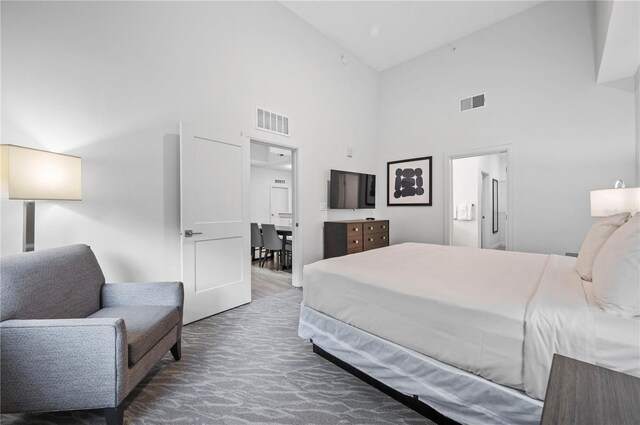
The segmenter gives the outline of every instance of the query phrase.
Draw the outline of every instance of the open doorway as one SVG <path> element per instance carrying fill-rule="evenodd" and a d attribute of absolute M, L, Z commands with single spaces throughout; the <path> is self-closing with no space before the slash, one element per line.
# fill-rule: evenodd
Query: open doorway
<path fill-rule="evenodd" d="M 509 214 L 511 202 L 509 198 L 509 166 L 510 158 L 508 147 L 480 152 L 449 156 L 448 205 L 446 218 L 448 231 L 448 245 L 501 250 L 511 249 Z"/>
<path fill-rule="evenodd" d="M 294 150 L 254 140 L 251 140 L 250 147 L 251 216 L 252 236 L 252 300 L 289 289 L 293 283 L 293 272 L 296 267 L 294 245 L 294 220 L 295 201 Z"/>

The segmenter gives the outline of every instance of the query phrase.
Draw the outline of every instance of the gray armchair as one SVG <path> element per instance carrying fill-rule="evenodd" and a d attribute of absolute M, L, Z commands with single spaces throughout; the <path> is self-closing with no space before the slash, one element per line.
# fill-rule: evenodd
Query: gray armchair
<path fill-rule="evenodd" d="M 169 349 L 177 361 L 181 356 L 180 344 L 182 327 L 183 289 L 181 282 L 105 284 L 103 274 L 91 249 L 83 244 L 3 257 L 0 261 L 0 351 L 1 413 L 93 409 L 105 408 L 106 424 L 123 424 L 124 399 Z"/>

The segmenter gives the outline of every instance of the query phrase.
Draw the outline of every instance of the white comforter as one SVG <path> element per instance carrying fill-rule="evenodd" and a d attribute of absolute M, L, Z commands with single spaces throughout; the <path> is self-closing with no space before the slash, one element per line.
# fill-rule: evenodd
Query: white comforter
<path fill-rule="evenodd" d="M 594 326 L 580 276 L 572 269 L 576 260 L 569 257 L 550 256 L 548 263 L 537 290 L 529 303 L 525 319 L 525 335 L 524 354 L 525 360 L 524 379 L 526 392 L 531 396 L 538 399 L 544 399 L 553 354 L 558 353 L 590 363 L 594 363 Z"/>
<path fill-rule="evenodd" d="M 640 377 L 640 318 L 625 318 L 604 312 L 595 302 L 591 282 L 583 281 L 573 269 L 576 259 L 551 255 L 537 290 L 529 303 L 525 319 L 524 370 L 525 391 L 531 396 L 543 400 L 545 394 L 553 353 L 557 353 L 570 357 Z"/>
<path fill-rule="evenodd" d="M 307 306 L 349 324 L 441 361 L 482 376 L 500 384 L 527 391 L 534 398 L 543 400 L 553 351 L 594 363 L 595 328 L 591 305 L 583 289 L 583 283 L 573 269 L 575 258 L 411 243 L 407 243 L 323 261 L 304 267 L 304 302 Z M 637 351 L 632 340 L 625 355 L 628 363 L 637 359 L 630 359 Z M 625 342 L 629 337 L 624 335 L 619 338 Z"/>

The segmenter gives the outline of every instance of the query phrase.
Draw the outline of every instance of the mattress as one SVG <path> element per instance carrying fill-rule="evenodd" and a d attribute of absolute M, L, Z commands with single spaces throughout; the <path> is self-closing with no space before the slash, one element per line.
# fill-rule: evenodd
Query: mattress
<path fill-rule="evenodd" d="M 536 291 L 550 257 L 546 255 L 411 243 L 407 243 L 326 260 L 306 266 L 304 270 L 304 305 L 350 325 L 450 365 L 481 376 L 494 382 L 524 390 L 524 349 L 525 329 L 523 325 L 528 303 Z"/>
<path fill-rule="evenodd" d="M 494 383 L 476 375 L 451 366 L 354 327 L 303 305 L 300 311 L 299 336 L 311 340 L 322 349 L 395 390 L 418 399 L 448 417 L 461 423 L 482 425 L 486 424 L 507 425 L 539 425 L 543 403 L 528 396 L 520 391 Z"/>

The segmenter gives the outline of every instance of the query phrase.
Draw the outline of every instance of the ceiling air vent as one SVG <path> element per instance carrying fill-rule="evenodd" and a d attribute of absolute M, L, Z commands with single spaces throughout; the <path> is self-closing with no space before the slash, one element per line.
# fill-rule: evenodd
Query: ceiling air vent
<path fill-rule="evenodd" d="M 289 136 L 289 117 L 265 110 L 261 108 L 257 108 L 257 118 L 256 125 L 257 129 L 266 131 L 286 136 Z"/>
<path fill-rule="evenodd" d="M 460 112 L 463 112 L 485 106 L 485 94 L 483 93 L 481 94 L 466 98 L 460 100 Z"/>

